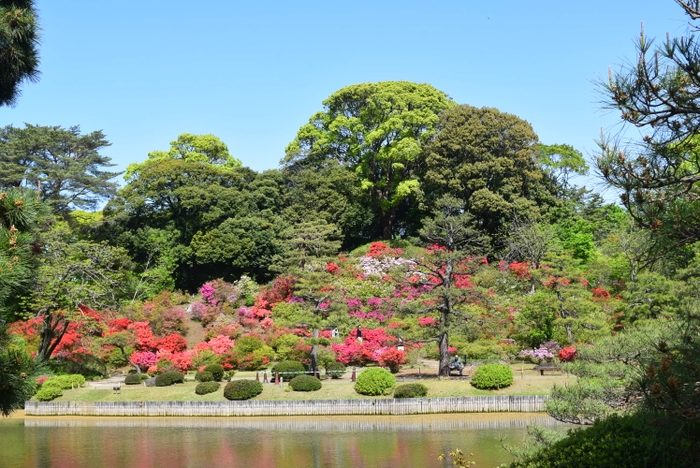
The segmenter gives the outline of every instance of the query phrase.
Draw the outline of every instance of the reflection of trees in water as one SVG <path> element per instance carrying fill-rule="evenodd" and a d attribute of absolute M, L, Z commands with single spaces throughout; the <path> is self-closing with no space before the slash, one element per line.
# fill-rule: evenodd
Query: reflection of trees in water
<path fill-rule="evenodd" d="M 563 426 L 563 424 L 545 415 L 516 413 L 505 414 L 501 413 L 496 415 L 473 414 L 426 417 L 417 416 L 375 417 L 370 418 L 346 416 L 311 416 L 303 419 L 295 417 L 273 418 L 154 418 L 73 419 L 35 418 L 25 420 L 25 427 L 162 427 L 185 428 L 224 428 L 273 431 L 359 432 L 388 431 L 432 431 L 462 429 L 515 428 L 531 425 L 548 426 Z"/>

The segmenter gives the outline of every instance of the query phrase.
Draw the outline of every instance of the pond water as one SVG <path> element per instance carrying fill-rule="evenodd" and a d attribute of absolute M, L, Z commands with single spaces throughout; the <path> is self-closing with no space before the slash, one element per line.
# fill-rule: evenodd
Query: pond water
<path fill-rule="evenodd" d="M 516 413 L 465 414 L 376 417 L 366 417 L 206 418 L 39 418 L 35 417 L 0 419 L 0 467 L 7 468 L 150 468 L 154 467 L 175 468 L 206 467 L 278 468 L 283 467 L 306 468 L 399 468 L 416 467 L 425 468 L 452 466 L 446 461 L 438 462 L 438 456 L 457 448 L 473 453 L 478 467 L 491 467 L 510 461 L 511 457 L 501 446 L 501 438 L 507 444 L 519 444 L 526 435 L 526 425 L 535 424 L 564 430 L 568 427 L 544 415 Z"/>

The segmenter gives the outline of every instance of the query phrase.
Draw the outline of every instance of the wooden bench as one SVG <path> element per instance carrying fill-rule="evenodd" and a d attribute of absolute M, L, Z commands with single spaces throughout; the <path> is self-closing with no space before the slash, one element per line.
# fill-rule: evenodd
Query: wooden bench
<path fill-rule="evenodd" d="M 541 364 L 536 366 L 531 370 L 534 370 L 539 371 L 542 376 L 544 376 L 544 373 L 552 371 L 553 372 L 560 372 L 561 368 L 555 365 L 551 364 Z"/>

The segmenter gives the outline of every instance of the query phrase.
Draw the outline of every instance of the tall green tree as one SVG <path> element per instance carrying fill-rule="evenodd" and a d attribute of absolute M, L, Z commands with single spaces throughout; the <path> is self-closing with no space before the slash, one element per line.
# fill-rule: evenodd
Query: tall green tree
<path fill-rule="evenodd" d="M 33 0 L 0 0 L 0 106 L 9 105 L 14 105 L 20 93 L 21 84 L 25 81 L 37 81 L 39 74 L 38 68 L 39 62 L 38 48 L 39 42 L 39 28 Z"/>
<path fill-rule="evenodd" d="M 349 251 L 377 237 L 377 223 L 374 211 L 364 200 L 359 177 L 355 172 L 350 171 L 336 160 L 329 160 L 313 168 L 296 165 L 284 168 L 281 173 L 283 178 L 283 187 L 281 191 L 282 215 L 289 225 L 293 225 L 321 220 L 338 227 L 341 232 L 342 249 Z"/>
<path fill-rule="evenodd" d="M 0 186 L 9 187 L 27 186 L 38 190 L 42 199 L 49 203 L 54 211 L 65 217 L 72 209 L 78 208 L 91 210 L 97 208 L 100 203 L 109 199 L 116 194 L 117 183 L 111 180 L 120 174 L 103 170 L 114 165 L 110 158 L 100 154 L 100 150 L 110 145 L 102 131 L 95 131 L 81 136 L 78 125 L 66 129 L 59 126 L 40 126 L 25 124 L 25 128 L 17 128 L 10 125 L 0 130 Z"/>
<path fill-rule="evenodd" d="M 447 194 L 464 200 L 466 210 L 473 215 L 479 229 L 495 238 L 513 218 L 515 214 L 522 218 L 537 219 L 545 205 L 553 203 L 553 196 L 546 183 L 545 174 L 538 164 L 538 138 L 529 123 L 516 116 L 491 108 L 478 108 L 462 104 L 444 111 L 437 126 L 438 132 L 425 148 L 426 156 L 423 177 L 428 206 L 432 206 L 433 201 Z"/>
<path fill-rule="evenodd" d="M 295 166 L 319 168 L 324 166 L 327 160 L 335 160 L 358 176 L 358 182 L 376 217 L 380 229 L 378 233 L 387 240 L 400 233 L 397 227 L 400 210 L 422 193 L 417 172 L 422 163 L 422 145 L 434 135 L 439 113 L 455 104 L 446 95 L 429 85 L 400 81 L 393 82 L 366 83 L 345 87 L 333 94 L 323 102 L 324 110 L 313 115 L 308 123 L 299 130 L 295 139 L 286 149 L 286 155 L 282 162 L 285 170 Z"/>
<path fill-rule="evenodd" d="M 189 162 L 195 162 L 206 163 L 217 166 L 224 169 L 232 169 L 241 167 L 241 161 L 233 157 L 229 152 L 227 145 L 217 137 L 211 134 L 196 135 L 189 133 L 179 134 L 175 141 L 170 142 L 170 149 L 167 151 L 158 150 L 150 152 L 147 160 L 141 163 L 133 163 L 128 166 L 125 177 L 128 181 L 133 178 L 142 170 L 145 165 L 161 161 L 180 159 Z"/>
<path fill-rule="evenodd" d="M 189 162 L 182 159 L 170 159 L 146 164 L 119 192 L 118 197 L 107 205 L 99 236 L 126 248 L 139 265 L 145 266 L 150 258 L 151 263 L 170 269 L 175 287 L 193 292 L 208 280 L 223 277 L 231 281 L 245 274 L 262 281 L 270 279 L 269 267 L 278 251 L 278 236 L 286 226 L 278 214 L 279 184 L 278 175 L 275 171 L 259 174 L 247 168 L 226 169 L 204 162 Z M 158 283 L 167 282 L 165 277 L 159 276 Z"/>

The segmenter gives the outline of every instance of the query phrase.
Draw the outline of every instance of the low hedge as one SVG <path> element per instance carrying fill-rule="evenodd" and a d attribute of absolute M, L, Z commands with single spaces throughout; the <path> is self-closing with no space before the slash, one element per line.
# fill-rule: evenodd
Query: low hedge
<path fill-rule="evenodd" d="M 289 386 L 295 391 L 316 391 L 322 388 L 322 384 L 320 380 L 314 376 L 306 375 L 298 375 L 289 381 Z"/>
<path fill-rule="evenodd" d="M 220 382 L 208 381 L 206 382 L 202 382 L 197 385 L 195 389 L 195 393 L 199 395 L 203 395 L 215 392 L 220 388 Z"/>
<path fill-rule="evenodd" d="M 63 395 L 62 388 L 57 385 L 46 385 L 46 381 L 35 395 L 35 398 L 39 401 L 50 401 Z"/>
<path fill-rule="evenodd" d="M 507 387 L 511 385 L 514 377 L 511 368 L 504 364 L 485 364 L 477 368 L 471 379 L 471 385 L 479 389 L 499 389 Z"/>
<path fill-rule="evenodd" d="M 339 379 L 345 374 L 347 370 L 345 364 L 337 361 L 334 361 L 327 364 L 325 368 L 326 370 L 326 375 L 330 376 L 333 379 Z"/>
<path fill-rule="evenodd" d="M 426 397 L 428 392 L 428 388 L 424 384 L 420 383 L 409 383 L 397 386 L 394 391 L 394 398 L 417 398 Z"/>
<path fill-rule="evenodd" d="M 370 396 L 387 395 L 391 393 L 396 384 L 396 380 L 395 376 L 385 369 L 381 368 L 369 368 L 360 373 L 355 384 L 355 391 L 360 394 Z"/>
<path fill-rule="evenodd" d="M 271 374 L 273 377 L 278 373 L 287 381 L 293 378 L 297 375 L 302 374 L 306 372 L 306 368 L 303 363 L 299 361 L 291 360 L 286 360 L 278 363 L 273 366 L 271 370 Z"/>
<path fill-rule="evenodd" d="M 216 380 L 211 372 L 204 370 L 203 371 L 197 372 L 195 375 L 195 380 L 199 382 L 211 382 Z"/>
<path fill-rule="evenodd" d="M 175 371 L 166 371 L 156 376 L 155 383 L 157 387 L 169 386 L 178 383 L 184 383 L 184 375 L 179 372 Z"/>
<path fill-rule="evenodd" d="M 142 374 L 134 373 L 135 374 L 130 374 L 125 377 L 124 383 L 127 385 L 135 385 L 139 384 L 150 377 L 146 374 Z"/>
<path fill-rule="evenodd" d="M 236 380 L 227 384 L 224 389 L 224 397 L 229 400 L 246 400 L 254 397 L 263 392 L 263 386 L 261 382 L 254 380 Z"/>
<path fill-rule="evenodd" d="M 86 381 L 83 375 L 77 374 L 72 374 L 68 375 L 61 375 L 52 377 L 43 383 L 54 383 L 58 385 L 62 389 L 69 389 L 81 387 Z"/>

